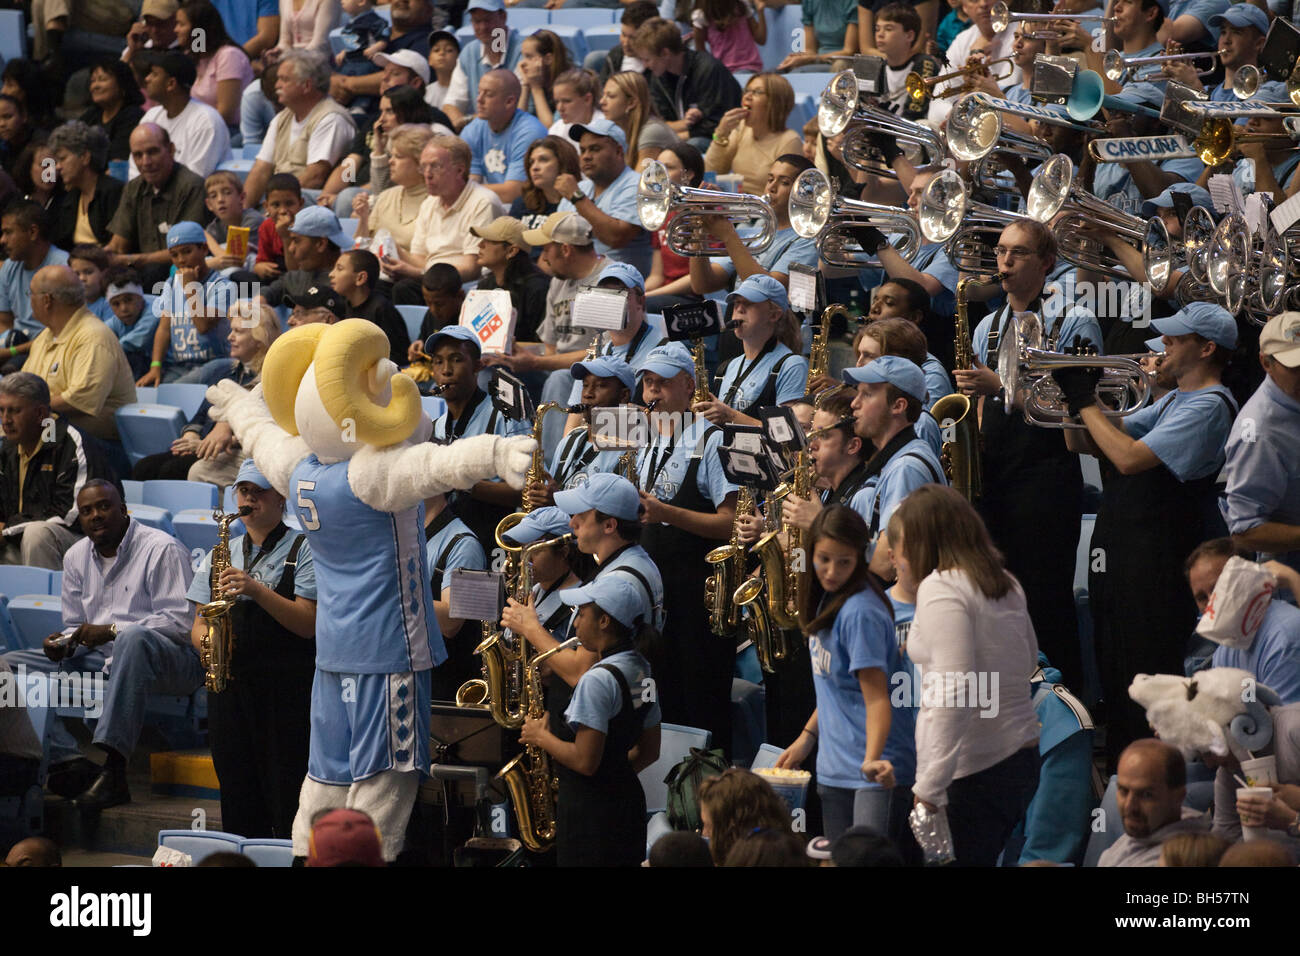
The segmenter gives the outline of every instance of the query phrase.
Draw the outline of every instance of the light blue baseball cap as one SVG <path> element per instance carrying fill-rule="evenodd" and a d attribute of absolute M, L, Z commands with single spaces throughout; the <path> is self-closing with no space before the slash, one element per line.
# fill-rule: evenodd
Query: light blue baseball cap
<path fill-rule="evenodd" d="M 639 517 L 641 509 L 640 497 L 634 485 L 624 477 L 608 473 L 596 473 L 590 475 L 586 483 L 572 489 L 556 492 L 554 496 L 555 507 L 571 516 L 593 509 L 622 520 L 635 520 Z"/>
<path fill-rule="evenodd" d="M 850 385 L 883 383 L 890 384 L 922 402 L 926 401 L 927 391 L 923 371 L 914 362 L 900 356 L 884 355 L 861 367 L 845 368 L 842 372 L 842 378 L 845 383 Z"/>
<path fill-rule="evenodd" d="M 635 389 L 635 373 L 630 365 L 624 360 L 608 356 L 603 356 L 592 360 L 575 363 L 570 367 L 571 376 L 575 379 L 582 380 L 588 374 L 603 378 L 616 378 L 624 385 L 630 389 Z"/>
<path fill-rule="evenodd" d="M 668 342 L 651 350 L 636 369 L 638 375 L 648 371 L 666 378 L 672 378 L 682 371 L 694 377 L 695 372 L 694 363 L 690 350 L 681 342 Z"/>
<path fill-rule="evenodd" d="M 1213 28 L 1221 28 L 1225 23 L 1238 27 L 1255 27 L 1262 36 L 1267 34 L 1269 30 L 1269 22 L 1268 15 L 1261 9 L 1248 2 L 1234 2 L 1226 10 L 1209 18 L 1208 25 Z M 1168 9 L 1163 11 L 1168 15 Z"/>
<path fill-rule="evenodd" d="M 630 264 L 623 262 L 614 261 L 608 263 L 601 271 L 597 280 L 597 284 L 609 280 L 617 280 L 626 287 L 630 289 L 634 288 L 644 291 L 644 279 L 640 271 Z"/>
<path fill-rule="evenodd" d="M 585 124 L 573 124 L 569 130 L 569 138 L 575 142 L 580 142 L 582 135 L 588 133 L 613 139 L 625 152 L 628 146 L 626 136 L 622 129 L 615 123 L 608 119 L 600 118 L 591 121 Z"/>
<path fill-rule="evenodd" d="M 528 545 L 547 538 L 557 538 L 570 532 L 569 520 L 570 516 L 557 507 L 543 507 L 530 512 L 517 524 L 501 537 L 518 545 Z"/>
<path fill-rule="evenodd" d="M 321 206 L 311 205 L 300 210 L 289 228 L 290 233 L 316 238 L 326 238 L 341 250 L 346 250 L 352 248 L 352 243 L 343 232 L 338 217 L 332 211 Z"/>
<path fill-rule="evenodd" d="M 611 574 L 597 577 L 587 584 L 580 587 L 561 590 L 558 597 L 565 604 L 572 607 L 580 607 L 587 604 L 594 604 L 626 627 L 633 627 L 638 619 L 643 616 L 644 606 L 639 590 L 635 587 L 630 587 L 623 581 L 616 581 Z"/>
<path fill-rule="evenodd" d="M 452 339 L 465 342 L 472 345 L 476 353 L 481 355 L 481 344 L 475 332 L 468 327 L 457 325 L 448 325 L 432 334 L 426 341 L 424 347 L 426 354 L 432 355 L 434 350 L 442 339 Z"/>
<path fill-rule="evenodd" d="M 248 482 L 264 490 L 270 489 L 271 485 L 269 481 L 260 471 L 251 457 L 243 461 L 239 469 L 234 483 L 235 487 L 242 483 Z"/>
<path fill-rule="evenodd" d="M 1213 202 L 1207 190 L 1195 184 L 1183 181 L 1174 183 L 1153 199 L 1145 201 L 1142 205 L 1142 215 L 1149 218 L 1155 215 L 1158 208 L 1172 208 L 1174 204 L 1173 196 L 1177 194 L 1185 194 L 1189 196 L 1193 205 L 1202 206 L 1209 210 L 1213 210 Z"/>
<path fill-rule="evenodd" d="M 789 309 L 788 296 L 785 287 L 778 281 L 766 274 L 755 274 L 746 279 L 732 292 L 725 297 L 729 303 L 736 298 L 742 298 L 751 303 L 766 301 L 774 302 L 784 309 Z"/>
<path fill-rule="evenodd" d="M 1195 333 L 1226 349 L 1235 349 L 1239 337 L 1236 319 L 1223 307 L 1213 303 L 1203 302 L 1192 302 L 1171 316 L 1153 320 L 1150 326 L 1162 335 L 1174 336 Z M 1155 351 L 1164 351 L 1164 346 L 1160 337 L 1146 340 L 1147 347 Z"/>
<path fill-rule="evenodd" d="M 173 224 L 166 234 L 166 247 L 170 249 L 178 245 L 195 244 L 206 246 L 206 235 L 202 227 L 197 222 L 189 221 L 184 221 Z"/>

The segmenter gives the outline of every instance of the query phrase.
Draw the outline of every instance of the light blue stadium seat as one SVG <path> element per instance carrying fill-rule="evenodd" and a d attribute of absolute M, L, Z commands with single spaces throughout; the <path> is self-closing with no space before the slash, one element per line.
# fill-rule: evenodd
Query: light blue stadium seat
<path fill-rule="evenodd" d="M 174 514 L 182 511 L 196 509 L 211 512 L 219 503 L 217 486 L 207 482 L 195 482 L 183 480 L 158 479 L 144 482 L 144 503 L 166 509 Z"/>
<path fill-rule="evenodd" d="M 280 327 L 282 333 L 289 330 L 288 320 L 291 314 L 291 310 L 288 306 L 282 305 L 275 308 Z"/>
<path fill-rule="evenodd" d="M 765 691 L 761 685 L 741 678 L 733 678 L 731 692 L 732 726 L 732 760 L 742 765 L 749 762 L 757 752 L 766 735 Z"/>
<path fill-rule="evenodd" d="M 354 239 L 356 234 L 360 219 L 348 217 L 350 218 L 339 218 L 340 225 L 343 232 L 350 242 Z"/>
<path fill-rule="evenodd" d="M 656 762 L 642 770 L 638 775 L 646 798 L 647 812 L 652 815 L 665 810 L 667 803 L 667 789 L 665 778 L 669 771 L 688 756 L 691 748 L 708 749 L 711 737 L 709 730 L 664 723 L 661 727 L 660 755 Z"/>
<path fill-rule="evenodd" d="M 446 409 L 446 401 L 440 397 L 434 396 L 422 396 L 421 401 L 424 410 L 431 420 L 435 421 L 445 413 Z"/>
<path fill-rule="evenodd" d="M 240 158 L 225 161 L 218 165 L 217 169 L 233 172 L 238 178 L 242 185 L 252 168 L 254 161 L 252 158 Z"/>
<path fill-rule="evenodd" d="M 258 867 L 288 868 L 293 866 L 293 848 L 291 840 L 267 838 L 263 839 L 246 839 L 240 845 L 239 852 L 255 861 Z"/>
<path fill-rule="evenodd" d="M 1113 844 L 1124 831 L 1117 801 L 1117 776 L 1111 775 L 1100 805 L 1101 815 L 1097 818 L 1087 844 L 1083 863 L 1084 867 L 1095 867 L 1101 854 Z"/>
<path fill-rule="evenodd" d="M 212 510 L 188 509 L 172 515 L 172 523 L 175 535 L 193 554 L 197 548 L 205 552 L 215 547 L 219 536 L 218 527 L 212 516 Z M 232 537 L 244 532 L 241 520 L 231 523 L 231 533 Z"/>
<path fill-rule="evenodd" d="M 0 645 L 4 646 L 0 653 L 18 649 L 24 645 L 13 622 L 8 610 L 9 598 L 5 595 L 0 593 Z"/>
<path fill-rule="evenodd" d="M 12 596 L 23 594 L 51 594 L 50 580 L 51 571 L 47 569 L 20 565 L 0 565 L 0 593 Z"/>
<path fill-rule="evenodd" d="M 133 503 L 143 503 L 143 482 L 130 479 L 123 479 L 122 483 L 125 500 L 128 504 Z"/>
<path fill-rule="evenodd" d="M 240 155 L 243 159 L 250 160 L 255 159 L 262 145 L 262 142 L 245 142 L 241 147 Z"/>
<path fill-rule="evenodd" d="M 169 534 L 175 534 L 171 519 L 171 512 L 164 508 L 145 504 L 129 504 L 127 510 L 132 519 L 138 521 L 143 525 L 164 531 Z"/>
<path fill-rule="evenodd" d="M 187 419 L 192 418 L 205 400 L 207 385 L 195 383 L 172 383 L 159 385 L 157 389 L 156 400 L 158 404 L 171 405 L 181 408 Z"/>
<path fill-rule="evenodd" d="M 51 571 L 50 586 L 50 594 L 60 596 L 64 573 L 61 569 L 57 571 Z"/>
<path fill-rule="evenodd" d="M 157 404 L 157 387 L 148 387 L 136 386 L 137 403 L 146 404 Z"/>
<path fill-rule="evenodd" d="M 760 48 L 764 70 L 773 70 L 792 49 L 796 36 L 802 46 L 802 10 L 800 5 L 791 5 L 780 8 L 765 10 L 767 30 L 767 41 Z"/>
<path fill-rule="evenodd" d="M 19 10 L 1 10 L 0 15 L 0 55 L 5 63 L 12 60 L 26 58 L 25 43 L 27 39 L 27 29 L 26 20 L 23 12 Z"/>
<path fill-rule="evenodd" d="M 328 33 L 328 39 L 332 55 L 336 55 L 345 49 L 342 32 L 342 27 L 332 29 Z"/>
<path fill-rule="evenodd" d="M 749 767 L 753 770 L 774 767 L 784 748 L 767 743 L 762 743 Z"/>
<path fill-rule="evenodd" d="M 797 99 L 806 96 L 819 97 L 834 75 L 830 72 L 820 73 L 796 73 L 787 73 L 786 78 L 790 83 Z"/>
<path fill-rule="evenodd" d="M 470 42 L 475 39 L 472 27 L 470 23 L 466 22 L 459 28 L 455 30 L 455 35 L 462 49 Z M 520 25 L 513 23 L 509 24 L 516 29 L 521 29 Z M 523 11 L 512 11 L 511 16 L 513 17 L 514 13 Z M 546 26 L 544 22 L 541 26 Z"/>
<path fill-rule="evenodd" d="M 58 595 L 38 594 L 11 596 L 7 609 L 12 622 L 16 647 L 11 649 L 40 649 L 46 636 L 63 630 L 61 599 Z"/>
<path fill-rule="evenodd" d="M 525 37 L 538 29 L 547 28 L 553 18 L 552 12 L 542 8 L 512 8 L 508 10 L 507 22 L 508 26 L 518 31 Z M 556 13 L 563 19 L 571 11 L 561 10 Z M 465 14 L 465 24 L 469 25 L 469 13 Z"/>
<path fill-rule="evenodd" d="M 244 837 L 219 831 L 173 830 L 160 830 L 158 836 L 158 844 L 190 855 L 192 863 L 196 864 L 209 855 L 218 852 L 240 852 L 240 846 L 244 841 Z"/>
<path fill-rule="evenodd" d="M 618 19 L 621 15 L 621 9 L 603 8 L 571 8 L 567 6 L 551 12 L 552 30 L 556 24 L 577 27 L 585 31 L 593 27 L 607 26 L 611 24 L 618 25 Z M 516 13 L 512 11 L 509 15 L 512 21 Z"/>
<path fill-rule="evenodd" d="M 589 52 L 601 51 L 608 52 L 620 43 L 621 24 L 615 23 L 598 26 L 589 26 L 584 28 L 584 35 Z"/>
<path fill-rule="evenodd" d="M 373 8 L 375 12 L 386 20 L 391 26 L 392 18 L 391 4 L 384 4 L 382 5 L 374 5 Z"/>
<path fill-rule="evenodd" d="M 415 341 L 419 339 L 421 326 L 427 310 L 423 305 L 397 305 L 396 308 L 403 320 L 407 328 L 410 340 Z"/>
<path fill-rule="evenodd" d="M 574 61 L 580 65 L 585 58 L 588 51 L 586 40 L 582 28 L 551 23 L 547 28 L 561 38 Z"/>
<path fill-rule="evenodd" d="M 734 669 L 734 676 L 756 684 L 761 684 L 763 680 L 761 666 L 758 660 L 757 652 L 753 644 L 749 643 L 745 648 L 737 653 Z"/>
<path fill-rule="evenodd" d="M 175 406 L 133 403 L 122 406 L 114 415 L 124 449 L 132 466 L 148 455 L 166 451 L 180 434 L 187 420 L 182 410 Z"/>
<path fill-rule="evenodd" d="M 805 96 L 797 99 L 794 107 L 788 117 L 786 125 L 788 129 L 797 133 L 802 137 L 802 131 L 804 126 L 809 120 L 817 115 L 818 105 L 818 97 Z"/>

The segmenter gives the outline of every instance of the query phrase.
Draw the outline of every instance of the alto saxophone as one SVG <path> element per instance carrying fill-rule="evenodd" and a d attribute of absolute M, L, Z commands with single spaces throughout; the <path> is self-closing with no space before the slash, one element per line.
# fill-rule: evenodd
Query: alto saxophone
<path fill-rule="evenodd" d="M 845 306 L 840 304 L 833 304 L 824 310 L 812 339 L 809 356 L 808 382 L 812 382 L 816 379 L 827 375 L 829 371 L 829 343 L 831 323 L 835 315 L 840 314 L 849 319 L 850 314 Z"/>
<path fill-rule="evenodd" d="M 714 618 L 716 604 L 730 593 L 731 599 L 726 608 L 716 611 L 727 630 L 714 632 L 721 634 L 734 632 L 738 627 L 743 627 L 748 640 L 753 644 L 762 670 L 767 673 L 775 672 L 775 663 L 785 660 L 789 652 L 784 631 L 773 627 L 764 602 L 755 600 L 763 590 L 762 576 L 745 577 L 748 549 L 739 545 L 738 522 L 733 527 L 731 543 L 713 550 L 705 559 L 717 568 L 706 584 L 706 601 L 710 601 L 711 624 Z M 753 515 L 756 510 L 752 490 L 744 486 L 738 495 L 736 516 Z"/>
<path fill-rule="evenodd" d="M 526 745 L 524 749 L 499 771 L 495 778 L 503 781 L 510 795 L 516 817 L 520 839 L 531 852 L 544 852 L 553 844 L 556 834 L 556 801 L 558 785 L 551 769 L 550 758 L 546 751 L 535 745 Z M 545 712 L 540 674 L 540 665 L 553 655 L 577 645 L 580 641 L 574 637 L 532 658 L 527 665 L 525 684 L 525 713 L 528 718 L 542 718 Z"/>
<path fill-rule="evenodd" d="M 218 527 L 218 541 L 212 552 L 210 579 L 211 585 L 211 600 L 198 608 L 206 626 L 204 634 L 200 641 L 200 658 L 205 671 L 205 685 L 209 691 L 215 693 L 223 691 L 231 678 L 231 662 L 234 640 L 231 613 L 236 601 L 229 597 L 219 583 L 222 573 L 230 567 L 230 525 L 251 510 L 247 505 L 228 515 L 214 510 L 213 517 Z"/>
<path fill-rule="evenodd" d="M 968 396 L 957 392 L 939 399 L 930 411 L 939 424 L 946 438 L 942 445 L 941 461 L 951 485 L 970 502 L 978 500 L 982 492 L 982 469 L 977 404 Z M 968 313 L 967 288 L 970 283 L 988 284 L 1002 280 L 1002 273 L 989 276 L 965 276 L 959 280 L 956 292 L 954 367 L 964 371 L 973 367 L 974 357 Z"/>
<path fill-rule="evenodd" d="M 739 544 L 739 527 L 741 518 L 755 514 L 756 509 L 753 492 L 749 487 L 741 487 L 737 497 L 735 515 L 729 543 L 712 549 L 704 559 L 713 569 L 705 584 L 705 604 L 709 611 L 711 628 L 715 634 L 724 637 L 735 632 L 741 623 L 741 607 L 733 600 L 727 600 L 744 580 L 747 550 Z"/>
<path fill-rule="evenodd" d="M 529 468 L 526 473 L 522 498 L 522 513 L 532 512 L 533 507 L 529 502 L 527 493 L 530 488 L 544 487 L 547 479 L 543 457 L 542 442 L 543 423 L 546 413 L 555 410 L 559 410 L 570 413 L 580 410 L 582 406 L 569 406 L 554 402 L 547 402 L 538 406 L 535 411 L 532 434 L 535 445 Z"/>

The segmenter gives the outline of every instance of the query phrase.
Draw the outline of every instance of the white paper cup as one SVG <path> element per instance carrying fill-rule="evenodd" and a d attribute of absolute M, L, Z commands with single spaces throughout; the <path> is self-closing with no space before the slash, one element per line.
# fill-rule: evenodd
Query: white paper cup
<path fill-rule="evenodd" d="M 1241 775 L 1251 787 L 1256 787 L 1278 782 L 1276 771 L 1276 757 L 1272 755 L 1241 761 Z"/>
<path fill-rule="evenodd" d="M 1271 799 L 1273 795 L 1272 788 L 1265 786 L 1255 786 L 1251 787 L 1238 787 L 1236 793 L 1239 800 L 1243 796 L 1263 796 Z M 1248 842 L 1254 840 L 1267 838 L 1269 832 L 1267 827 L 1252 827 L 1242 825 L 1243 841 Z"/>
<path fill-rule="evenodd" d="M 717 183 L 720 189 L 725 192 L 737 193 L 743 189 L 744 177 L 742 174 L 717 174 Z"/>

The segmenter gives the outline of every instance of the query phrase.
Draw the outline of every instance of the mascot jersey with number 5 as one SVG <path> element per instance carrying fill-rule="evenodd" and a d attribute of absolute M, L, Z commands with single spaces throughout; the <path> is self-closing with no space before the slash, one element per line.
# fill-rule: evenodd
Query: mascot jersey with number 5
<path fill-rule="evenodd" d="M 424 552 L 422 499 L 496 476 L 521 488 L 533 446 L 532 438 L 482 435 L 441 447 L 427 442 L 433 426 L 422 410 L 416 385 L 388 359 L 389 343 L 379 327 L 359 318 L 298 327 L 279 337 L 265 356 L 261 384 L 250 392 L 226 380 L 208 389 L 214 419 L 227 421 L 247 453 L 295 511 L 311 543 L 318 584 L 316 675 L 313 688 L 309 761 L 293 829 L 294 855 L 307 856 L 311 819 L 323 809 L 346 806 L 368 812 L 381 832 L 385 859 L 392 861 L 400 850 L 422 772 L 429 771 L 430 670 L 447 656 L 436 622 Z"/>

